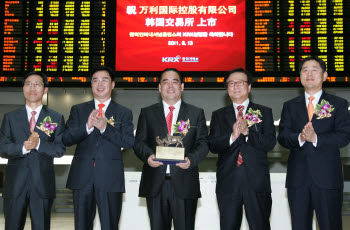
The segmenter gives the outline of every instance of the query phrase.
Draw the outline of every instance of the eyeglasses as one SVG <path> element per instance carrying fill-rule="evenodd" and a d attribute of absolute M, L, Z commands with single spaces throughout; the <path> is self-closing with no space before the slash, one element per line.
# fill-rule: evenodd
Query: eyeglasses
<path fill-rule="evenodd" d="M 93 84 L 97 84 L 101 82 L 101 83 L 106 84 L 110 83 L 112 81 L 110 79 L 106 78 L 105 78 L 101 80 L 97 79 L 93 79 L 92 82 Z"/>
<path fill-rule="evenodd" d="M 25 82 L 24 85 L 24 86 L 29 88 L 33 86 L 35 89 L 39 89 L 40 88 L 45 84 L 37 82 L 33 82 L 27 81 L 29 82 Z"/>
<path fill-rule="evenodd" d="M 226 84 L 230 87 L 234 87 L 235 85 L 238 86 L 243 86 L 245 82 L 249 82 L 247 81 L 231 81 Z"/>

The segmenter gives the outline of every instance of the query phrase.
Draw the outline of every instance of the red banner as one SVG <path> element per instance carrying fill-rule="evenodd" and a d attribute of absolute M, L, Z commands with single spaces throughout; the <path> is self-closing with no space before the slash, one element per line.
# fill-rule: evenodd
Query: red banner
<path fill-rule="evenodd" d="M 245 29 L 246 25 L 245 18 L 245 0 L 157 0 L 117 0 L 116 25 L 116 71 L 161 71 L 166 68 L 176 68 L 182 71 L 228 71 L 238 67 L 245 67 L 245 49 L 246 40 Z"/>

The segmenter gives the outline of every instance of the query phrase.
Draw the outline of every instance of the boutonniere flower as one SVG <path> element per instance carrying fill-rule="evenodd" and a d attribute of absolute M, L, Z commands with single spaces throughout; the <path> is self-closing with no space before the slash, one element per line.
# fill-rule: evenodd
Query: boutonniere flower
<path fill-rule="evenodd" d="M 260 110 L 254 110 L 251 108 L 250 107 L 245 116 L 245 118 L 248 124 L 248 127 L 250 127 L 255 124 L 258 123 L 259 123 L 263 120 L 259 119 L 262 118 L 262 114 L 261 114 Z"/>
<path fill-rule="evenodd" d="M 54 132 L 58 125 L 57 123 L 53 123 L 50 116 L 46 116 L 42 122 L 40 122 L 40 126 L 36 126 L 38 129 L 42 131 L 50 137 L 51 137 L 51 134 L 54 133 Z"/>
<path fill-rule="evenodd" d="M 115 122 L 113 116 L 112 117 L 108 118 L 110 119 L 106 118 L 107 123 L 108 123 L 112 126 L 114 127 Z"/>
<path fill-rule="evenodd" d="M 185 135 L 187 134 L 190 127 L 190 121 L 189 119 L 186 121 L 182 121 L 184 120 L 179 121 L 175 124 L 174 124 L 173 128 L 174 126 L 174 133 L 179 133 L 183 136 L 187 136 Z"/>
<path fill-rule="evenodd" d="M 334 109 L 334 107 L 327 101 L 323 99 L 322 99 L 321 103 L 316 105 L 316 107 L 314 113 L 315 114 L 317 115 L 317 119 L 320 119 L 327 118 L 331 117 L 331 113 Z"/>

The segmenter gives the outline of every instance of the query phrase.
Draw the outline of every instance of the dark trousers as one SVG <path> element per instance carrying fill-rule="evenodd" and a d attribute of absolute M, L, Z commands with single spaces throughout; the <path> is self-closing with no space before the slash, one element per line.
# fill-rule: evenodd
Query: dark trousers
<path fill-rule="evenodd" d="M 4 206 L 5 226 L 5 230 L 23 230 L 26 222 L 27 208 L 29 207 L 31 222 L 31 230 L 50 230 L 50 224 L 51 208 L 53 203 L 53 199 L 43 199 L 33 192 L 29 190 L 23 192 L 19 197 L 15 198 L 4 198 Z"/>
<path fill-rule="evenodd" d="M 271 193 L 258 193 L 252 190 L 249 186 L 245 170 L 244 162 L 237 170 L 237 181 L 235 182 L 237 185 L 237 190 L 233 193 L 225 194 L 227 193 L 221 193 L 217 194 L 217 198 L 220 215 L 220 230 L 240 230 L 242 221 L 243 211 L 243 204 L 250 230 L 270 230 L 270 224 L 269 219 L 271 211 L 272 201 L 271 197 Z"/>
<path fill-rule="evenodd" d="M 197 203 L 198 199 L 182 199 L 177 196 L 171 183 L 171 179 L 167 179 L 163 184 L 160 193 L 155 197 L 147 198 L 147 207 L 151 226 L 151 230 L 170 230 L 172 222 L 173 221 L 175 230 L 194 230 L 195 222 L 195 216 L 197 207 Z"/>
<path fill-rule="evenodd" d="M 292 230 L 311 230 L 312 228 L 313 214 L 315 210 L 318 223 L 320 230 L 342 230 L 342 218 L 341 214 L 343 198 L 343 189 L 323 189 L 316 186 L 313 182 L 310 176 L 307 176 L 307 184 L 297 189 L 288 189 L 288 199 L 290 208 L 292 224 Z"/>
<path fill-rule="evenodd" d="M 108 192 L 100 191 L 95 188 L 93 184 L 90 184 L 82 189 L 77 190 L 73 190 L 74 213 L 75 223 L 75 230 L 93 230 L 93 222 L 95 217 L 96 211 L 96 206 L 97 204 L 101 225 L 101 230 L 118 230 L 118 225 L 121 213 L 122 205 L 122 193 L 116 192 Z"/>

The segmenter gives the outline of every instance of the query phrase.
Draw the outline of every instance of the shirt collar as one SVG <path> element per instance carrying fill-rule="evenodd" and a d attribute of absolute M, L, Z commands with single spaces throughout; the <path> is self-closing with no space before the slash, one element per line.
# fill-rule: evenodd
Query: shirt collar
<path fill-rule="evenodd" d="M 305 101 L 307 102 L 310 100 L 308 99 L 310 96 L 314 96 L 316 98 L 313 100 L 313 104 L 319 103 L 318 102 L 323 92 L 322 88 L 321 90 L 314 94 L 315 95 L 309 95 L 306 91 L 305 94 Z"/>
<path fill-rule="evenodd" d="M 242 104 L 238 104 L 234 102 L 233 103 L 234 109 L 237 110 L 237 108 L 239 105 L 243 105 L 244 106 L 244 110 L 246 110 L 248 106 L 250 101 L 248 97 Z"/>
<path fill-rule="evenodd" d="M 31 115 L 31 112 L 34 111 L 36 112 L 36 115 L 37 117 L 40 113 L 42 109 L 43 105 L 44 104 L 42 104 L 34 110 L 32 109 L 26 104 L 26 109 L 27 113 Z"/>
<path fill-rule="evenodd" d="M 102 108 L 103 112 L 104 110 L 105 112 L 108 107 L 111 101 L 111 98 L 108 99 L 108 100 L 103 103 L 102 104 L 106 105 Z M 95 109 L 99 109 L 98 104 L 101 104 L 101 102 L 100 102 L 96 99 L 94 97 Z"/>
<path fill-rule="evenodd" d="M 179 111 L 181 104 L 181 99 L 173 105 L 175 108 L 175 110 Z M 165 111 L 169 111 L 170 104 L 169 106 L 163 99 L 162 101 L 164 108 L 165 109 L 167 110 Z"/>

